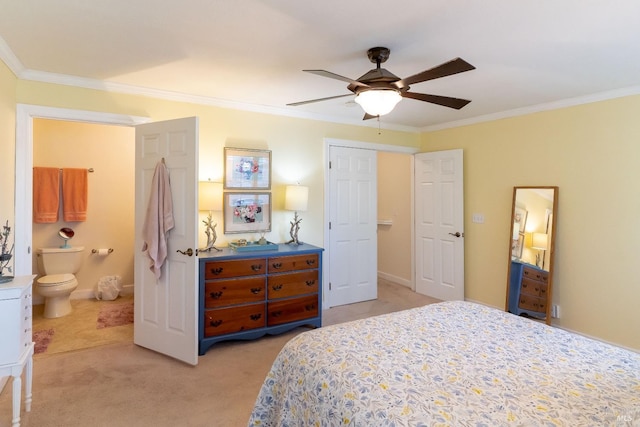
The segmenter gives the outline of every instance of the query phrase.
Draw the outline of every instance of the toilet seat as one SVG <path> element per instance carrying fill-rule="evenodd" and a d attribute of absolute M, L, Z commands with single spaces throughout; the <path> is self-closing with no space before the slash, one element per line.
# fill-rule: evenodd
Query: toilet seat
<path fill-rule="evenodd" d="M 56 274 L 44 276 L 37 280 L 38 285 L 45 287 L 50 286 L 57 286 L 69 284 L 75 280 L 75 275 L 67 273 L 65 274 Z"/>

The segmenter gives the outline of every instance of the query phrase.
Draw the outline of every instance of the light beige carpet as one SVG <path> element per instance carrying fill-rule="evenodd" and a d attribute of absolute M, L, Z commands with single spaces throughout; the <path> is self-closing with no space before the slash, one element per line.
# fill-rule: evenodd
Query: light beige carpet
<path fill-rule="evenodd" d="M 308 329 L 300 328 L 275 337 L 267 336 L 254 341 L 221 343 L 212 347 L 205 355 L 200 357 L 198 366 L 193 367 L 135 345 L 131 341 L 75 351 L 42 355 L 34 360 L 34 391 L 32 411 L 28 413 L 22 412 L 22 425 L 26 427 L 121 426 L 246 426 L 255 399 L 272 362 L 284 344 L 295 335 Z M 379 300 L 324 310 L 323 324 L 328 325 L 431 303 L 436 301 L 412 292 L 405 287 L 382 281 L 379 286 Z M 10 382 L 0 396 L 0 427 L 11 426 L 11 390 Z"/>

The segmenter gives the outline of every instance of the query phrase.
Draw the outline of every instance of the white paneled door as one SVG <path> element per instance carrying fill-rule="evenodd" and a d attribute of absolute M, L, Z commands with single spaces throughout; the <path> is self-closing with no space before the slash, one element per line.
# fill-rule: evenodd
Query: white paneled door
<path fill-rule="evenodd" d="M 437 152 L 415 154 L 415 216 L 416 292 L 442 300 L 464 300 L 464 228 L 463 197 L 463 150 L 449 150 Z"/>
<path fill-rule="evenodd" d="M 198 333 L 197 326 L 198 296 L 197 257 L 195 252 L 197 247 L 197 224 L 198 130 L 198 118 L 192 117 L 136 126 L 135 217 L 135 304 L 134 343 L 196 366 L 198 359 Z M 142 252 L 143 242 L 142 231 L 151 191 L 151 185 L 156 165 L 163 160 L 169 170 L 175 227 L 168 233 L 168 256 L 162 268 L 159 281 L 149 267 L 150 261 L 146 253 Z"/>
<path fill-rule="evenodd" d="M 360 149 L 336 146 L 329 146 L 330 167 L 329 172 L 330 221 L 329 240 L 329 289 L 328 306 L 330 307 L 369 300 L 377 298 L 377 154 L 375 150 Z"/>

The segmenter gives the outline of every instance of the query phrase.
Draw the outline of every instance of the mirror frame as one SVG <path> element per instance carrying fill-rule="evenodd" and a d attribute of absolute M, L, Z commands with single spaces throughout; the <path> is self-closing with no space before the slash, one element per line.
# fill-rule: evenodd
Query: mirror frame
<path fill-rule="evenodd" d="M 513 258 L 513 239 L 515 219 L 516 200 L 518 190 L 523 190 L 528 189 L 532 190 L 536 189 L 553 190 L 554 192 L 552 207 L 553 221 L 549 238 L 548 246 L 549 256 L 546 311 L 544 319 L 531 316 L 529 318 L 546 322 L 549 326 L 551 322 L 552 299 L 553 291 L 554 259 L 557 223 L 558 198 L 559 190 L 559 186 L 514 186 L 513 192 L 509 238 L 509 244 L 506 293 L 505 311 L 509 313 L 509 302 L 511 283 L 511 269 Z"/>

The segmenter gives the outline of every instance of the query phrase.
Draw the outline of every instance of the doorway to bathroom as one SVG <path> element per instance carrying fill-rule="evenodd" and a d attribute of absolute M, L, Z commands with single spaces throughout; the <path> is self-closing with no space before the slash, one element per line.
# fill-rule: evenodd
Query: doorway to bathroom
<path fill-rule="evenodd" d="M 125 341 L 133 342 L 133 326 L 125 320 L 133 303 L 133 251 L 135 132 L 134 125 L 148 120 L 138 118 L 34 106 L 20 105 L 17 113 L 16 176 L 16 188 L 25 189 L 24 193 L 16 196 L 16 209 L 16 253 L 31 254 L 39 247 L 56 247 L 62 244 L 57 232 L 61 227 L 69 227 L 75 230 L 75 236 L 69 243 L 73 246 L 83 246 L 85 250 L 83 266 L 77 274 L 79 285 L 72 297 L 74 311 L 71 315 L 56 319 L 42 318 L 42 298 L 34 292 L 33 328 L 36 341 L 49 344 L 47 354 Z M 58 222 L 50 224 L 33 224 L 30 213 L 32 192 L 30 175 L 32 166 L 90 168 L 87 222 L 64 222 L 60 213 Z M 119 275 L 124 286 L 120 297 L 113 301 L 97 301 L 94 296 L 94 288 L 100 278 L 107 275 Z M 16 259 L 16 273 L 21 274 L 38 273 L 35 255 L 27 255 L 20 264 Z M 113 318 L 125 318 L 124 324 L 101 326 L 97 322 L 102 312 L 109 312 Z M 100 249 L 113 249 L 100 257 Z M 19 248 L 18 242 L 29 242 Z"/>

